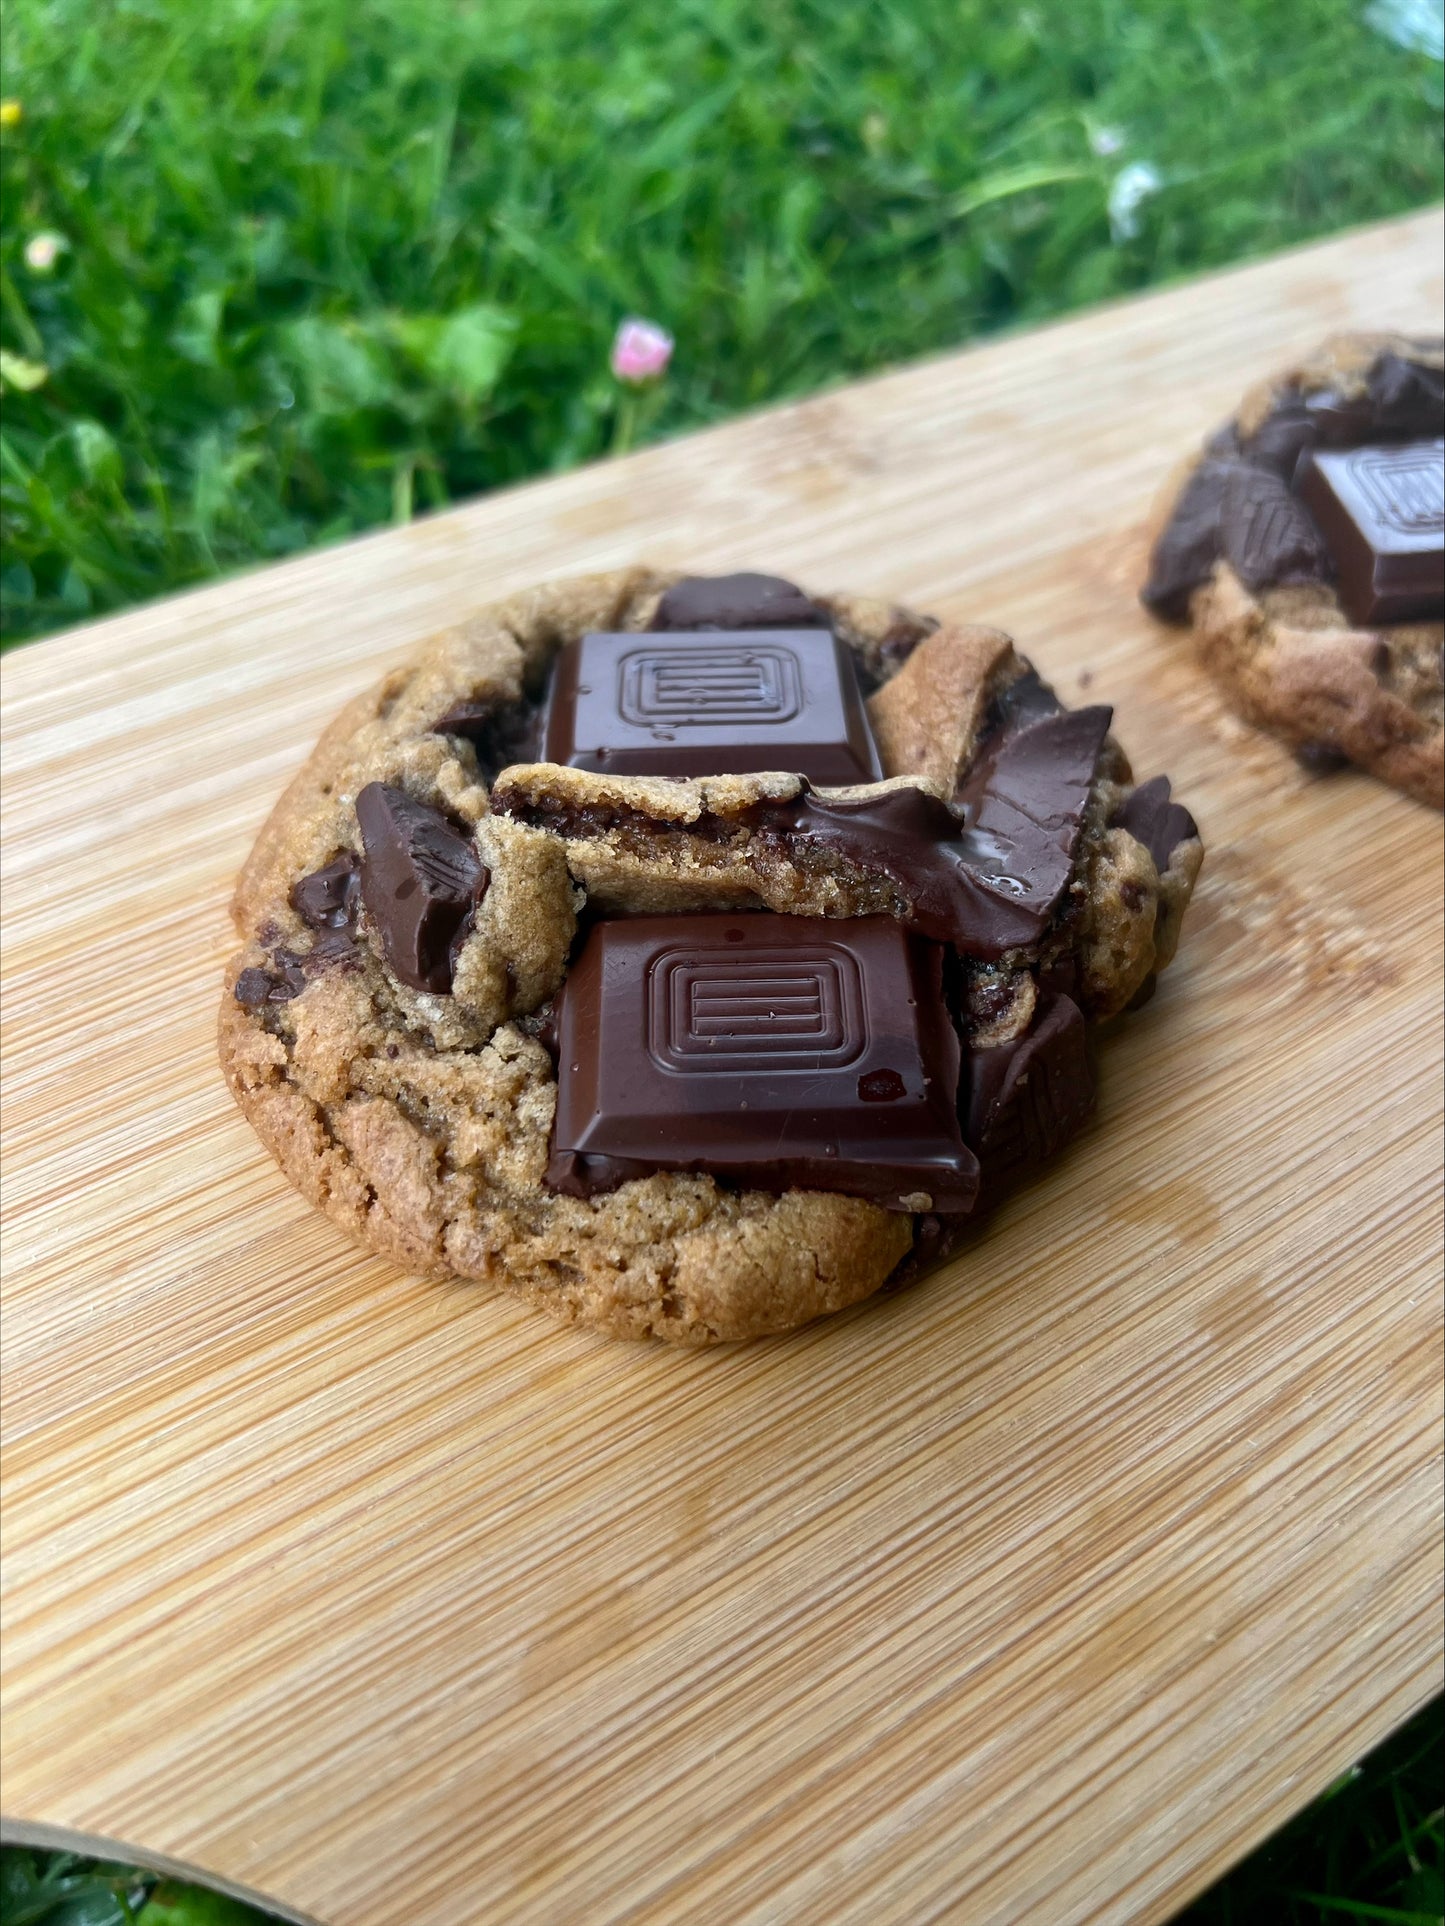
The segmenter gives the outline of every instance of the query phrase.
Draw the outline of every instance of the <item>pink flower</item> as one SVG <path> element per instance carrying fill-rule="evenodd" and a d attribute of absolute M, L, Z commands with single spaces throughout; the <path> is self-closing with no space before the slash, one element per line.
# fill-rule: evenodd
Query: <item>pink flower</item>
<path fill-rule="evenodd" d="M 633 384 L 641 384 L 658 378 L 667 370 L 674 348 L 673 338 L 652 321 L 631 317 L 620 324 L 611 349 L 611 370 L 618 380 Z"/>

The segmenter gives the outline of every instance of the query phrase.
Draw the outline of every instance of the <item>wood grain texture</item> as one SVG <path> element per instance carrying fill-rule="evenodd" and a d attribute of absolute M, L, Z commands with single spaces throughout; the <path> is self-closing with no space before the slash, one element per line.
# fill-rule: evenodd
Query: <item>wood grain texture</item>
<path fill-rule="evenodd" d="M 30 648 L 6 663 L 7 1218 L 4 1809 L 14 1820 L 101 1834 L 201 1865 L 336 1926 L 490 1922 L 817 1922 L 828 1926 L 1159 1921 L 1440 1686 L 1441 821 L 1360 776 L 1318 781 L 1229 717 L 1181 643 L 1136 608 L 1148 505 L 1165 472 L 1261 373 L 1340 325 L 1440 327 L 1440 213 L 1434 212 L 940 361 L 176 600 Z M 211 1044 L 229 883 L 271 802 L 329 714 L 423 632 L 531 579 L 647 558 L 717 569 L 750 564 L 1007 626 L 1069 699 L 1110 700 L 1140 775 L 1170 771 L 1211 852 L 1178 961 L 1157 998 L 1108 1044 L 1098 1124 L 958 1261 L 920 1286 L 789 1338 L 692 1356 L 567 1333 L 482 1288 L 422 1286 L 348 1247 L 285 1186 L 226 1098 Z"/>

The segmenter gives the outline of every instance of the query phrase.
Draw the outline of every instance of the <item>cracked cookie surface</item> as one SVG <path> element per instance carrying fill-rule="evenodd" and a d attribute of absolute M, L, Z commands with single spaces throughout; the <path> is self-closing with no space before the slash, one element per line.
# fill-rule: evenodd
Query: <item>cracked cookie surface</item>
<path fill-rule="evenodd" d="M 850 654 L 885 778 L 832 789 L 784 773 L 678 779 L 614 776 L 538 761 L 548 677 L 557 651 L 588 633 L 710 628 L 759 618 L 758 577 L 713 583 L 638 570 L 556 583 L 496 604 L 430 639 L 332 724 L 264 828 L 238 883 L 232 910 L 243 945 L 229 968 L 219 1024 L 222 1065 L 238 1102 L 293 1184 L 344 1228 L 409 1269 L 496 1283 L 561 1317 L 617 1335 L 703 1342 L 784 1330 L 868 1295 L 900 1268 L 945 1249 L 952 1225 L 920 1194 L 906 1210 L 841 1190 L 749 1189 L 693 1169 L 658 1170 L 582 1196 L 548 1184 L 557 1091 L 554 1009 L 588 931 L 603 917 L 748 911 L 827 919 L 890 918 L 948 955 L 949 1009 L 963 1064 L 958 1116 L 987 1200 L 1064 1143 L 1089 1109 L 1087 1027 L 1142 998 L 1171 957 L 1203 852 L 1193 823 L 1160 777 L 1137 786 L 1103 709 L 1067 712 L 999 631 L 943 624 L 883 601 L 781 586 L 771 626 L 829 625 Z M 1030 799 L 1045 767 L 1064 785 L 1046 808 Z"/>
<path fill-rule="evenodd" d="M 1191 626 L 1201 659 L 1245 718 L 1281 737 L 1312 768 L 1354 764 L 1426 803 L 1445 806 L 1445 686 L 1438 590 L 1440 436 L 1445 435 L 1445 355 L 1441 342 L 1388 335 L 1347 335 L 1334 338 L 1306 361 L 1257 387 L 1171 486 L 1157 532 L 1142 600 L 1162 619 Z M 1355 561 L 1332 523 L 1322 526 L 1317 467 L 1353 450 L 1398 459 L 1407 448 L 1419 451 L 1418 479 L 1436 478 L 1435 502 L 1408 506 L 1435 518 L 1435 600 L 1396 620 L 1360 604 L 1351 577 Z"/>

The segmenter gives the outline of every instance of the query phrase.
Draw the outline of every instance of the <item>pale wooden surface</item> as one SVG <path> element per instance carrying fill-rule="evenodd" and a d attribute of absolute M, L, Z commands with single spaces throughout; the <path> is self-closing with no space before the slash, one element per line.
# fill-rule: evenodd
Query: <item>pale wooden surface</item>
<path fill-rule="evenodd" d="M 1231 722 L 1179 643 L 1135 607 L 1146 506 L 1163 473 L 1260 371 L 1339 324 L 1440 326 L 1440 215 L 1433 213 L 885 379 L 71 634 L 7 661 L 7 1614 L 3 1808 L 13 1819 L 107 1834 L 262 1888 L 336 1926 L 492 1923 L 1159 1921 L 1440 1686 L 1440 820 L 1360 777 L 1307 781 L 1282 751 Z M 752 564 L 1009 626 L 1069 698 L 1111 699 L 1140 773 L 1172 772 L 1211 849 L 1178 966 L 1109 1048 L 1098 1127 L 945 1275 L 794 1338 L 693 1356 L 572 1335 L 478 1288 L 421 1286 L 349 1248 L 285 1186 L 228 1102 L 211 1049 L 227 886 L 269 804 L 327 716 L 422 631 L 538 576 L 648 557 L 714 568 Z"/>

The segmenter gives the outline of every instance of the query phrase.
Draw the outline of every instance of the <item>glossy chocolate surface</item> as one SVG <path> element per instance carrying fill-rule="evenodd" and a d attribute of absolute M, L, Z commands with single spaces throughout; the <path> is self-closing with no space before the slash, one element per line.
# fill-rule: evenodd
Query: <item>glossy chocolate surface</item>
<path fill-rule="evenodd" d="M 1008 1044 L 969 1052 L 965 1136 L 981 1162 L 986 1200 L 991 1202 L 1023 1174 L 1053 1157 L 1076 1132 L 1094 1107 L 1095 1086 L 1083 1015 L 1068 996 L 1058 995 L 1043 1005 L 1026 1035 Z"/>
<path fill-rule="evenodd" d="M 1445 440 L 1369 446 L 1343 452 L 1316 450 L 1304 456 L 1296 483 L 1299 496 L 1324 534 L 1335 565 L 1340 603 L 1353 623 L 1366 626 L 1440 617 L 1445 610 Z"/>
<path fill-rule="evenodd" d="M 1052 919 L 1069 880 L 1097 763 L 1112 713 L 1106 706 L 1042 716 L 1021 729 L 1002 731 L 985 745 L 958 791 L 958 815 L 925 790 L 905 786 L 859 802 L 805 794 L 788 803 L 758 805 L 743 818 L 756 838 L 779 840 L 781 853 L 796 860 L 811 843 L 894 883 L 909 928 L 984 960 L 1036 942 Z"/>
<path fill-rule="evenodd" d="M 978 1162 L 962 1140 L 958 1115 L 960 1049 L 943 995 L 944 952 L 880 916 L 840 921 L 751 913 L 627 918 L 596 924 L 573 962 L 558 1001 L 558 1101 L 547 1184 L 584 1197 L 659 1170 L 704 1172 L 728 1183 L 775 1192 L 804 1187 L 858 1195 L 895 1210 L 967 1211 L 977 1195 Z"/>
<path fill-rule="evenodd" d="M 655 631 L 728 630 L 770 628 L 798 629 L 830 626 L 828 612 L 810 600 L 798 586 L 784 579 L 754 572 L 739 572 L 722 577 L 686 577 L 664 592 L 649 628 Z"/>
<path fill-rule="evenodd" d="M 1197 837 L 1198 831 L 1192 815 L 1182 806 L 1172 801 L 1170 780 L 1161 775 L 1137 786 L 1111 818 L 1111 826 L 1121 827 L 1149 849 L 1160 877 L 1164 875 L 1174 850 L 1180 843 Z"/>
<path fill-rule="evenodd" d="M 806 866 L 814 850 L 891 885 L 892 900 L 881 905 L 915 932 L 952 945 L 963 954 L 989 961 L 1039 941 L 1055 914 L 1070 880 L 1096 769 L 1113 712 L 1102 705 L 1068 713 L 1051 707 L 1053 694 L 1031 677 L 1014 700 L 1002 703 L 1000 719 L 959 786 L 953 809 L 926 790 L 906 785 L 854 800 L 805 792 L 786 802 L 760 803 L 723 817 L 705 814 L 676 833 L 705 840 L 744 842 L 750 850 Z M 515 800 L 504 792 L 497 800 L 502 812 L 572 839 L 631 833 L 666 844 L 671 826 L 620 804 L 571 805 L 546 799 Z M 1180 810 L 1170 825 L 1191 820 Z"/>
<path fill-rule="evenodd" d="M 607 774 L 687 777 L 779 771 L 799 773 L 826 787 L 878 781 L 882 774 L 850 652 L 825 628 L 590 634 L 564 648 L 557 659 L 543 735 L 542 760 Z"/>
<path fill-rule="evenodd" d="M 360 862 L 352 853 L 346 852 L 321 868 L 300 878 L 290 891 L 291 904 L 311 928 L 318 930 L 341 930 L 351 928 L 355 922 L 360 898 Z"/>
<path fill-rule="evenodd" d="M 440 994 L 450 993 L 457 951 L 465 937 L 491 877 L 470 840 L 457 832 L 440 812 L 415 801 L 393 786 L 372 782 L 360 791 L 355 807 L 364 845 L 360 891 L 366 911 L 379 931 L 388 963 L 398 978 L 413 989 Z"/>

